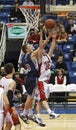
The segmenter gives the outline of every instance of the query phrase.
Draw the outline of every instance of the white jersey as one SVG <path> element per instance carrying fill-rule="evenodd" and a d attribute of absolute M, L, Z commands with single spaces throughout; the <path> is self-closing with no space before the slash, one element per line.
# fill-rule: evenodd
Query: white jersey
<path fill-rule="evenodd" d="M 3 77 L 0 82 L 2 86 L 3 88 L 4 86 L 4 90 L 7 94 L 9 87 L 9 86 L 11 82 L 16 82 L 11 78 Z"/>
<path fill-rule="evenodd" d="M 51 73 L 51 69 L 50 71 L 52 63 L 51 59 L 49 55 L 44 55 L 46 56 L 42 56 L 42 62 L 40 66 L 39 71 L 40 72 L 39 75 L 40 73 L 39 77 L 39 81 L 45 81 L 50 79 Z"/>
<path fill-rule="evenodd" d="M 4 102 L 3 98 L 4 90 L 0 84 L 0 130 L 2 130 L 4 122 Z"/>
<path fill-rule="evenodd" d="M 3 96 L 4 90 L 1 86 L 0 89 L 0 114 L 4 112 L 4 107 L 3 109 L 4 105 Z"/>

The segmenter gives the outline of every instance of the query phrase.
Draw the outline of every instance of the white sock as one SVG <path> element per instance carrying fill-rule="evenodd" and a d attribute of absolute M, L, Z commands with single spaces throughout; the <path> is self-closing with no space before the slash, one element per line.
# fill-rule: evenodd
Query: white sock
<path fill-rule="evenodd" d="M 31 108 L 30 107 L 28 111 L 29 115 L 33 115 L 33 112 Z"/>
<path fill-rule="evenodd" d="M 37 114 L 37 118 L 40 118 L 41 120 L 41 114 Z"/>
<path fill-rule="evenodd" d="M 50 115 L 52 111 L 50 108 L 47 110 L 48 115 L 49 114 Z"/>
<path fill-rule="evenodd" d="M 27 115 L 27 111 L 28 112 L 25 108 L 23 111 L 23 114 L 24 116 Z"/>

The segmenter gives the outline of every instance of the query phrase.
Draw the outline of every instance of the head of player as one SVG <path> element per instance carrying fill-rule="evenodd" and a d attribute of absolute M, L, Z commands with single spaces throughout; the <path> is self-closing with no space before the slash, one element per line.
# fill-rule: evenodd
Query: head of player
<path fill-rule="evenodd" d="M 15 74 L 15 69 L 13 64 L 12 63 L 8 63 L 4 66 L 6 74 L 6 75 L 10 74 L 14 75 L 12 74 Z"/>
<path fill-rule="evenodd" d="M 33 45 L 28 43 L 26 45 L 25 43 L 22 47 L 22 51 L 25 53 L 32 53 L 34 49 Z"/>

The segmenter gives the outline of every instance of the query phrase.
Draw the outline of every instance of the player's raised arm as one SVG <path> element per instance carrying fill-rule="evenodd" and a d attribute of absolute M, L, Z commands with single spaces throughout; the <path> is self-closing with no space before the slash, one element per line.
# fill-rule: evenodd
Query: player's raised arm
<path fill-rule="evenodd" d="M 43 48 L 45 48 L 50 39 L 52 35 L 52 33 L 49 33 L 48 37 L 46 38 L 47 39 L 42 42 L 43 46 Z"/>
<path fill-rule="evenodd" d="M 52 38 L 52 42 L 49 44 L 51 44 L 50 47 L 48 54 L 51 58 L 52 55 L 55 47 L 56 42 L 57 32 L 55 31 L 53 31 L 51 36 Z"/>

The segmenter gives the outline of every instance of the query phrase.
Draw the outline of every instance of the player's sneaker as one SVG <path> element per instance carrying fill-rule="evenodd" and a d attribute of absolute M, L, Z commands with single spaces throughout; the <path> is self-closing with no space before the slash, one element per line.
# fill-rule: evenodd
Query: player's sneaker
<path fill-rule="evenodd" d="M 28 117 L 28 116 L 23 114 L 22 112 L 20 115 L 20 118 L 27 124 L 29 124 Z"/>
<path fill-rule="evenodd" d="M 33 122 L 36 118 L 34 115 L 28 114 L 28 118 L 29 120 L 33 120 Z"/>
<path fill-rule="evenodd" d="M 41 126 L 44 127 L 47 125 L 45 124 L 44 124 L 41 118 L 35 118 L 35 122 Z"/>
<path fill-rule="evenodd" d="M 56 114 L 53 110 L 50 115 L 50 119 L 52 119 L 56 118 L 60 116 L 60 114 Z"/>

